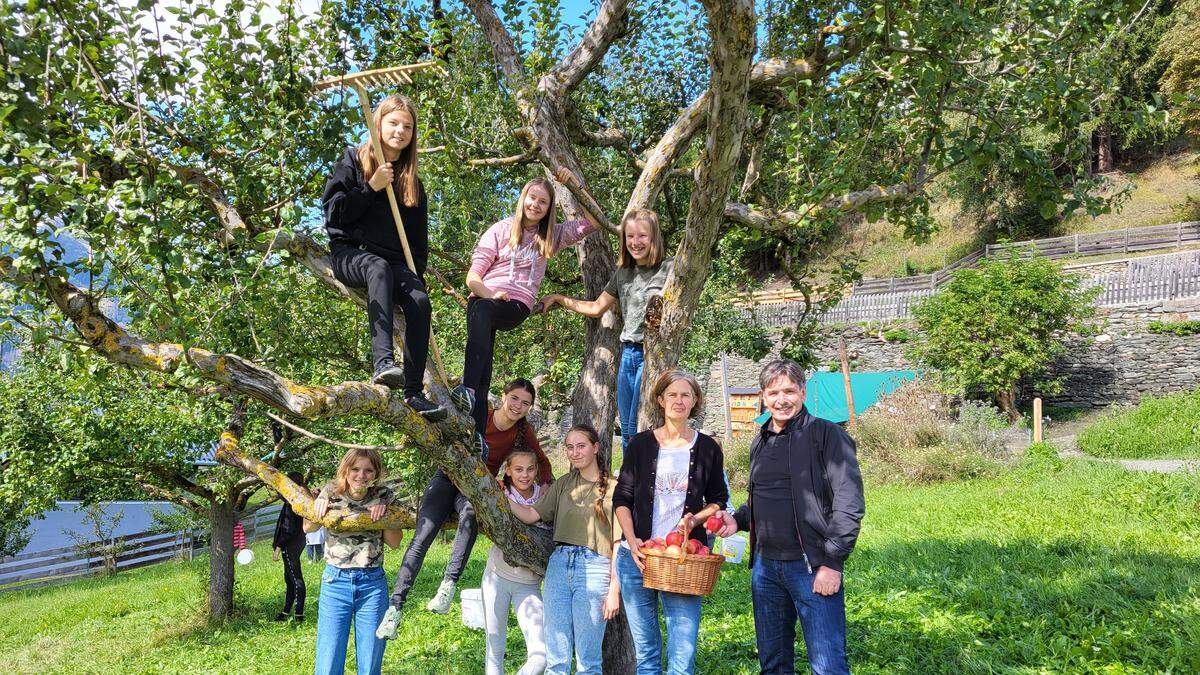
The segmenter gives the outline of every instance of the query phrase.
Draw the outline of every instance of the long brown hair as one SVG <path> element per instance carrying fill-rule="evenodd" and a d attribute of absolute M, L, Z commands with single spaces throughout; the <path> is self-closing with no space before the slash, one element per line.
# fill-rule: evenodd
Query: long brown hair
<path fill-rule="evenodd" d="M 397 191 L 403 204 L 408 207 L 417 206 L 419 199 L 419 191 L 417 169 L 418 116 L 414 105 L 408 97 L 396 93 L 384 99 L 373 110 L 371 122 L 375 129 L 375 134 L 381 134 L 383 117 L 399 109 L 408 112 L 412 119 L 413 124 L 412 137 L 407 147 L 402 150 L 399 158 L 400 170 L 396 173 L 394 187 Z M 358 149 L 357 158 L 364 174 L 364 179 L 368 181 L 380 165 L 373 150 L 370 137 L 365 141 Z"/>
<path fill-rule="evenodd" d="M 527 182 L 523 187 L 518 198 L 512 223 L 508 244 L 510 249 L 515 251 L 520 244 L 523 236 L 524 211 L 522 206 L 530 188 L 536 185 L 542 187 L 547 193 L 549 197 L 547 213 L 539 222 L 536 237 L 536 245 L 538 250 L 543 257 L 549 258 L 554 252 L 553 234 L 555 229 L 556 201 L 555 193 L 552 183 L 544 177 L 537 177 Z"/>
<path fill-rule="evenodd" d="M 332 489 L 335 494 L 344 495 L 349 494 L 349 474 L 354 465 L 361 459 L 365 458 L 370 461 L 376 473 L 376 481 L 382 479 L 385 473 L 381 454 L 378 450 L 367 448 L 356 448 L 346 451 L 339 463 L 332 485 Z"/>
<path fill-rule="evenodd" d="M 623 268 L 633 268 L 637 266 L 637 260 L 629 252 L 625 243 L 626 229 L 630 222 L 639 221 L 650 225 L 651 243 L 650 259 L 648 265 L 652 267 L 659 264 L 663 260 L 665 247 L 657 213 L 647 209 L 634 209 L 624 215 L 620 229 L 620 249 L 618 267 Z"/>
<path fill-rule="evenodd" d="M 598 486 L 599 496 L 593 506 L 595 515 L 603 521 L 606 526 L 611 526 L 607 513 L 603 510 L 603 501 L 607 492 L 610 476 L 608 468 L 597 458 L 597 466 L 599 470 L 599 477 Z M 574 425 L 568 430 L 567 435 L 576 432 L 582 433 L 592 444 L 598 444 L 600 436 L 593 426 L 583 423 Z"/>

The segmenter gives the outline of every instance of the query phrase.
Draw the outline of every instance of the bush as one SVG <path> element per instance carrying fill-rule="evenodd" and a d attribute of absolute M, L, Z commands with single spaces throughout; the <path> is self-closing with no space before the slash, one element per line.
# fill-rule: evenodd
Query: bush
<path fill-rule="evenodd" d="M 906 343 L 911 341 L 914 337 L 912 332 L 907 329 L 901 328 L 885 330 L 882 336 L 884 340 L 890 343 Z"/>
<path fill-rule="evenodd" d="M 1020 466 L 1022 470 L 1040 474 L 1057 472 L 1063 468 L 1064 462 L 1060 457 L 1057 448 L 1048 442 L 1038 442 L 1030 445 L 1022 458 Z"/>
<path fill-rule="evenodd" d="M 1200 389 L 1192 392 L 1154 398 L 1145 398 L 1134 408 L 1116 408 L 1079 434 L 1079 449 L 1088 454 L 1101 457 L 1128 458 L 1171 458 L 1200 457 Z"/>
<path fill-rule="evenodd" d="M 729 486 L 732 491 L 743 491 L 748 489 L 749 477 L 749 468 L 750 444 L 755 436 L 751 435 L 734 437 L 730 446 L 723 449 L 724 459 L 724 466 L 728 476 Z"/>
<path fill-rule="evenodd" d="M 1155 320 L 1148 323 L 1148 331 L 1157 334 L 1166 334 L 1178 336 L 1185 336 L 1200 335 L 1200 320 L 1176 322 L 1170 323 Z"/>
<path fill-rule="evenodd" d="M 999 468 L 999 458 L 1003 450 L 999 431 L 1004 427 L 1002 415 L 989 405 L 967 402 L 960 406 L 958 420 L 951 419 L 950 399 L 925 382 L 918 381 L 906 385 L 886 396 L 860 417 L 852 432 L 858 444 L 858 454 L 865 478 L 876 483 L 898 482 L 920 484 L 984 476 Z"/>

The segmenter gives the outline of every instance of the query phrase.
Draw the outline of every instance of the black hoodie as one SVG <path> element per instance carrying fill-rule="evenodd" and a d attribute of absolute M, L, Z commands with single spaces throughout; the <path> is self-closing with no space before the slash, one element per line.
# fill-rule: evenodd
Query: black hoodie
<path fill-rule="evenodd" d="M 326 184 L 322 198 L 326 229 L 329 235 L 331 248 L 345 245 L 362 248 L 393 262 L 404 262 L 403 249 L 389 205 L 386 190 L 374 191 L 363 176 L 357 157 L 357 149 L 351 146 L 334 165 L 332 175 Z M 397 202 L 418 276 L 424 276 L 428 258 L 428 232 L 427 201 L 423 187 L 418 180 L 419 193 L 417 206 L 405 207 L 401 194 L 397 191 Z"/>

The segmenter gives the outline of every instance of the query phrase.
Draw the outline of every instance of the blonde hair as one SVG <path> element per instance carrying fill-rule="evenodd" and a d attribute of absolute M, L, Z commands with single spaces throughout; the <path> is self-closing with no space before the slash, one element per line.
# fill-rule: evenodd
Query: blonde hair
<path fill-rule="evenodd" d="M 364 448 L 357 448 L 346 451 L 339 463 L 332 485 L 333 492 L 339 495 L 349 494 L 349 473 L 358 461 L 365 458 L 370 461 L 376 473 L 376 482 L 384 477 L 384 470 L 381 453 L 377 450 Z"/>
<path fill-rule="evenodd" d="M 632 268 L 637 266 L 637 261 L 629 252 L 625 243 L 626 229 L 629 223 L 636 221 L 649 224 L 651 232 L 651 249 L 649 253 L 649 266 L 659 265 L 664 256 L 664 244 L 658 217 L 656 211 L 645 209 L 634 209 L 624 215 L 620 228 L 620 235 L 621 245 L 618 263 L 619 268 Z"/>
<path fill-rule="evenodd" d="M 541 466 L 537 453 L 531 449 L 518 444 L 514 446 L 505 460 L 501 471 L 502 481 L 507 488 L 512 488 L 512 479 L 508 472 L 514 458 L 519 455 L 527 456 L 533 459 L 536 468 L 540 470 Z M 520 433 L 517 437 L 520 438 Z"/>
<path fill-rule="evenodd" d="M 548 258 L 553 254 L 554 250 L 553 236 L 555 228 L 556 198 L 552 183 L 544 177 L 537 177 L 527 182 L 523 187 L 518 198 L 513 219 L 508 242 L 509 248 L 515 251 L 520 245 L 523 235 L 524 212 L 523 205 L 525 199 L 530 188 L 536 185 L 541 187 L 547 192 L 549 199 L 547 212 L 539 222 L 536 235 L 536 246 L 539 252 L 543 257 Z"/>
<path fill-rule="evenodd" d="M 666 389 L 676 382 L 682 380 L 687 382 L 693 391 L 695 403 L 688 417 L 695 418 L 703 408 L 703 392 L 697 379 L 685 370 L 678 368 L 673 368 L 662 373 L 656 380 L 652 388 L 652 398 L 659 407 L 660 413 L 665 416 L 665 412 L 657 400 L 662 396 Z"/>
<path fill-rule="evenodd" d="M 374 109 L 371 122 L 375 129 L 375 134 L 381 134 L 383 117 L 399 109 L 408 112 L 413 122 L 412 136 L 408 146 L 400 152 L 400 170 L 394 177 L 394 187 L 404 205 L 408 207 L 417 206 L 419 199 L 419 187 L 417 169 L 418 116 L 413 103 L 408 97 L 396 93 L 384 99 Z M 358 148 L 357 158 L 362 168 L 365 180 L 369 180 L 380 165 L 373 149 L 370 137 Z"/>

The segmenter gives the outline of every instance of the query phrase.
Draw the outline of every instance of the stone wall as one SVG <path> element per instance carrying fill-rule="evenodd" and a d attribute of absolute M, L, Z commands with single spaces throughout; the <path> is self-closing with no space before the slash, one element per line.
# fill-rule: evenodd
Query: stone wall
<path fill-rule="evenodd" d="M 1072 338 L 1067 352 L 1053 370 L 1054 374 L 1066 376 L 1061 393 L 1044 397 L 1047 403 L 1081 407 L 1103 407 L 1115 402 L 1136 403 L 1143 395 L 1160 395 L 1194 389 L 1200 385 L 1200 336 L 1176 336 L 1150 333 L 1146 327 L 1153 320 L 1167 321 L 1200 320 L 1200 297 L 1141 305 L 1098 309 L 1100 333 L 1088 338 Z M 837 335 L 844 335 L 853 371 L 913 369 L 915 365 L 905 357 L 905 343 L 884 339 L 885 331 L 892 329 L 913 330 L 911 324 L 898 322 L 885 325 L 861 324 L 827 328 L 824 333 L 826 338 L 817 350 L 821 370 L 836 369 L 838 360 Z M 721 362 L 717 360 L 707 374 L 705 411 L 700 423 L 707 429 L 723 430 L 724 421 L 721 392 Z M 756 387 L 759 370 L 766 361 L 777 356 L 778 345 L 767 358 L 757 363 L 734 355 L 727 358 L 729 387 Z M 1028 397 L 1039 393 L 1027 389 L 1023 394 Z"/>

